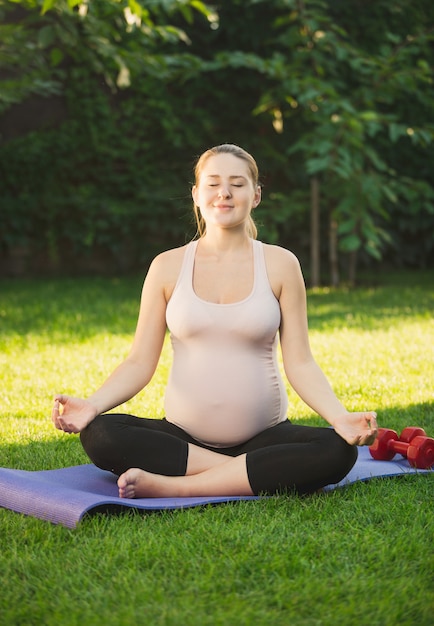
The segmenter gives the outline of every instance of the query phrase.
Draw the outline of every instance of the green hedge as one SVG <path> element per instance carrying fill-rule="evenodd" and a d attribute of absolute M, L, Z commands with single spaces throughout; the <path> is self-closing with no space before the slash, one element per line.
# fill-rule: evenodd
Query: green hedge
<path fill-rule="evenodd" d="M 351 124 L 358 124 L 360 151 L 365 136 L 372 158 L 363 160 L 361 171 L 354 170 L 359 148 L 353 148 L 351 177 L 341 179 L 322 169 L 321 228 L 323 266 L 328 264 L 328 222 L 336 204 L 343 196 L 348 205 L 340 231 L 355 240 L 359 233 L 348 230 L 360 205 L 364 203 L 366 232 L 358 253 L 360 265 L 375 263 L 368 255 L 369 240 L 379 228 L 389 236 L 381 241 L 382 262 L 393 266 L 434 267 L 434 204 L 432 135 L 432 82 L 427 67 L 428 37 L 422 17 L 431 5 L 425 0 L 418 0 L 410 7 L 402 0 L 391 6 L 386 0 L 379 0 L 374 18 L 355 1 L 305 3 L 310 16 L 303 18 L 301 3 L 278 0 L 248 2 L 248 14 L 241 10 L 242 0 L 219 3 L 219 28 L 213 30 L 205 17 L 197 18 L 186 6 L 191 3 L 155 2 L 155 23 L 145 21 L 146 29 L 126 28 L 122 12 L 127 3 L 92 1 L 86 19 L 56 0 L 48 13 L 40 15 L 41 0 L 2 3 L 0 17 L 9 17 L 0 28 L 0 102 L 4 110 L 0 118 L 0 274 L 46 273 L 123 272 L 145 267 L 158 251 L 183 243 L 193 236 L 190 190 L 194 160 L 206 147 L 227 141 L 240 144 L 255 155 L 262 173 L 263 201 L 256 212 L 261 238 L 293 249 L 308 269 L 309 259 L 309 179 L 306 171 L 310 145 L 317 151 L 328 143 L 318 136 L 314 108 L 332 94 L 350 107 L 346 132 L 351 147 Z M 378 52 L 368 64 L 346 76 L 338 72 L 340 60 L 305 34 L 319 28 L 328 28 L 335 48 L 357 66 L 357 45 L 363 54 Z M 364 73 L 377 63 L 380 90 L 382 76 L 388 76 L 389 84 L 365 113 L 350 99 L 356 87 L 363 93 Z M 299 74 L 299 86 L 311 71 L 328 89 L 310 96 L 301 89 L 300 106 L 294 104 L 291 63 Z M 330 150 L 339 149 L 339 133 L 323 113 L 322 131 L 332 147 L 323 157 L 329 160 Z M 130 70 L 131 85 L 127 88 L 114 87 L 120 67 Z M 283 110 L 284 131 L 276 132 L 272 123 Z M 183 16 L 165 15 L 168 6 L 185 8 Z M 421 31 L 416 44 L 405 37 L 408 21 L 411 32 Z M 419 53 L 420 82 L 415 81 L 412 63 Z M 176 28 L 182 28 L 189 46 L 181 49 Z M 407 136 L 405 122 L 415 126 L 416 143 Z M 402 72 L 392 72 L 398 52 L 402 57 Z M 396 115 L 397 122 L 380 129 L 380 121 Z M 341 265 L 344 271 L 349 258 L 341 246 Z M 409 107 L 407 93 L 414 80 L 414 97 Z M 387 193 L 375 186 L 377 181 L 388 181 Z M 297 141 L 305 152 L 291 152 Z M 381 211 L 373 211 L 370 204 L 381 204 Z M 297 46 L 288 41 L 288 36 L 295 37 Z M 174 26 L 160 30 L 169 20 Z M 304 18 L 306 30 L 298 29 Z M 359 18 L 366 28 L 358 29 Z"/>

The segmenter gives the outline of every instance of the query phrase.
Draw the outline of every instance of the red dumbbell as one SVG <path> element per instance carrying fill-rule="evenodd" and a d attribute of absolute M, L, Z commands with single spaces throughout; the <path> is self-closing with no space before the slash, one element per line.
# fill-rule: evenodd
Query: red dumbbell
<path fill-rule="evenodd" d="M 405 427 L 402 431 L 398 439 L 402 442 L 409 443 L 417 436 L 422 436 L 427 437 L 427 434 L 423 428 L 417 427 Z"/>
<path fill-rule="evenodd" d="M 402 454 L 409 462 L 412 466 L 421 469 L 426 469 L 434 465 L 434 439 L 426 436 L 424 429 L 413 427 L 409 427 L 403 430 L 400 437 L 395 431 L 389 429 L 379 428 L 377 438 L 369 449 L 372 457 L 377 460 L 390 460 L 398 453 Z"/>
<path fill-rule="evenodd" d="M 408 445 L 416 436 L 420 436 L 427 437 L 426 433 L 422 428 L 416 427 L 407 427 L 402 431 L 400 437 L 394 430 L 382 428 L 378 428 L 378 435 L 376 440 L 369 449 L 374 459 L 379 460 L 391 460 L 398 451 L 405 456 L 407 455 Z M 407 444 L 403 446 L 398 445 L 401 443 Z"/>

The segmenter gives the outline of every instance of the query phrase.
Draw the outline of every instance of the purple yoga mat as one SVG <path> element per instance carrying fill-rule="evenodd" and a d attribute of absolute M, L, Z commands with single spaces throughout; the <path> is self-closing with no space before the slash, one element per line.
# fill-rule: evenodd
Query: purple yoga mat
<path fill-rule="evenodd" d="M 132 508 L 144 510 L 163 510 L 178 509 L 243 500 L 258 500 L 257 496 L 229 496 L 211 497 L 122 499 L 118 497 L 117 479 L 113 474 L 99 469 L 91 464 L 53 470 L 29 471 L 16 469 L 0 468 L 0 506 L 21 513 L 59 524 L 74 528 L 87 513 L 104 512 L 114 512 L 124 509 Z M 330 485 L 325 489 L 330 490 L 350 484 L 357 481 L 364 481 L 378 477 L 394 476 L 425 471 L 412 468 L 407 461 L 398 455 L 394 461 L 373 461 L 366 447 L 360 447 L 358 460 L 353 468 L 341 482 L 335 485 Z"/>

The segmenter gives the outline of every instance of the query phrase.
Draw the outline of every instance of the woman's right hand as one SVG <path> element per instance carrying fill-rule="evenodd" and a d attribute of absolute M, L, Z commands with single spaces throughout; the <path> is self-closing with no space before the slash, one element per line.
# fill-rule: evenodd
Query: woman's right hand
<path fill-rule="evenodd" d="M 52 420 L 56 428 L 70 434 L 73 433 L 78 433 L 85 429 L 88 424 L 95 418 L 98 412 L 94 405 L 87 400 L 63 395 L 56 395 L 54 399 L 54 403 L 52 411 Z"/>

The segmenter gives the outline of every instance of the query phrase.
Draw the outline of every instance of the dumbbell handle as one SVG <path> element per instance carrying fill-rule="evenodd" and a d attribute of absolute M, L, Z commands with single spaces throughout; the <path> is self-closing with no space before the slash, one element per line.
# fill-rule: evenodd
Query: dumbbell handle
<path fill-rule="evenodd" d="M 397 440 L 389 440 L 387 446 L 392 450 L 397 453 L 399 453 L 405 456 L 407 455 L 407 453 L 408 449 L 411 444 Z"/>

